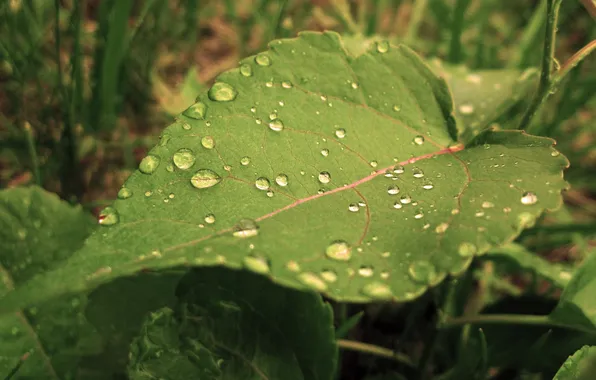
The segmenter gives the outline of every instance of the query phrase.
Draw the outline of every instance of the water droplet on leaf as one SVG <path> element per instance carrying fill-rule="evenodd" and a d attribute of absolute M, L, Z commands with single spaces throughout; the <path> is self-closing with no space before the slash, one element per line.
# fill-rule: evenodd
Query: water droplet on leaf
<path fill-rule="evenodd" d="M 413 142 L 417 145 L 423 145 L 425 141 L 424 137 L 420 135 L 414 137 Z"/>
<path fill-rule="evenodd" d="M 394 185 L 388 187 L 387 192 L 390 195 L 395 195 L 399 193 L 400 191 L 399 187 Z"/>
<path fill-rule="evenodd" d="M 235 225 L 233 233 L 233 237 L 243 238 L 247 238 L 252 237 L 258 235 L 258 227 L 255 221 L 248 219 L 242 219 Z"/>
<path fill-rule="evenodd" d="M 385 41 L 378 41 L 376 44 L 376 48 L 379 53 L 385 53 L 389 50 L 389 46 L 390 46 L 389 42 L 384 40 Z"/>
<path fill-rule="evenodd" d="M 409 267 L 408 272 L 411 278 L 416 282 L 424 284 L 430 284 L 436 279 L 437 275 L 435 267 L 433 264 L 427 261 L 419 261 L 412 263 Z"/>
<path fill-rule="evenodd" d="M 463 257 L 466 258 L 473 256 L 477 251 L 477 246 L 472 243 L 468 242 L 464 242 L 459 245 L 458 250 L 458 254 Z"/>
<path fill-rule="evenodd" d="M 133 192 L 129 189 L 125 187 L 122 187 L 119 191 L 117 195 L 118 198 L 121 199 L 126 199 L 130 198 L 133 194 Z"/>
<path fill-rule="evenodd" d="M 215 223 L 215 215 L 213 214 L 209 214 L 204 217 L 204 221 L 208 224 L 212 224 Z"/>
<path fill-rule="evenodd" d="M 264 191 L 269 189 L 270 187 L 270 181 L 266 178 L 264 177 L 260 177 L 256 179 L 255 183 L 255 187 L 260 190 L 262 190 Z"/>
<path fill-rule="evenodd" d="M 280 175 L 276 176 L 275 181 L 277 184 L 278 185 L 284 187 L 288 185 L 288 176 L 284 174 L 278 174 Z"/>
<path fill-rule="evenodd" d="M 219 102 L 226 102 L 234 100 L 238 94 L 236 89 L 230 85 L 224 82 L 215 82 L 208 92 L 208 95 L 211 100 Z"/>
<path fill-rule="evenodd" d="M 522 195 L 521 202 L 522 204 L 527 205 L 533 205 L 537 203 L 538 202 L 538 198 L 536 194 L 532 192 L 526 192 Z"/>
<path fill-rule="evenodd" d="M 311 272 L 305 272 L 298 275 L 298 280 L 303 284 L 314 290 L 319 291 L 325 291 L 327 288 L 327 284 L 320 278 L 315 274 Z"/>
<path fill-rule="evenodd" d="M 347 242 L 340 240 L 338 240 L 333 242 L 326 248 L 325 253 L 327 257 L 333 260 L 342 261 L 347 261 L 351 259 L 351 248 Z"/>
<path fill-rule="evenodd" d="M 99 224 L 103 226 L 109 226 L 117 224 L 119 221 L 119 215 L 116 209 L 112 207 L 105 207 L 101 212 L 98 219 Z"/>
<path fill-rule="evenodd" d="M 391 289 L 385 284 L 378 282 L 373 282 L 366 285 L 362 288 L 362 294 L 369 297 L 373 299 L 382 300 L 389 299 L 393 297 Z"/>
<path fill-rule="evenodd" d="M 179 169 L 184 170 L 188 169 L 194 165 L 196 158 L 192 151 L 190 149 L 182 148 L 177 151 L 173 156 L 173 161 L 175 166 Z"/>
<path fill-rule="evenodd" d="M 213 149 L 215 146 L 215 142 L 212 136 L 204 136 L 201 140 L 201 144 L 204 148 L 209 149 Z"/>
<path fill-rule="evenodd" d="M 213 171 L 209 169 L 200 169 L 195 173 L 191 179 L 191 184 L 196 188 L 200 189 L 209 188 L 216 185 L 221 181 L 221 177 Z"/>
<path fill-rule="evenodd" d="M 318 178 L 319 182 L 323 184 L 328 184 L 330 181 L 331 180 L 331 176 L 329 172 L 324 172 L 326 171 L 319 173 Z"/>
<path fill-rule="evenodd" d="M 278 119 L 272 121 L 268 124 L 270 129 L 274 131 L 279 132 L 283 130 L 284 129 L 284 125 L 282 121 Z"/>
<path fill-rule="evenodd" d="M 263 66 L 270 66 L 272 62 L 271 61 L 270 57 L 266 54 L 264 53 L 260 53 L 262 54 L 258 54 L 255 58 L 255 61 L 258 65 Z"/>
<path fill-rule="evenodd" d="M 181 113 L 185 116 L 193 119 L 197 119 L 199 120 L 204 119 L 206 113 L 207 107 L 204 103 L 200 102 L 197 102 L 189 107 L 184 111 Z"/>
<path fill-rule="evenodd" d="M 346 135 L 346 130 L 342 128 L 338 128 L 340 129 L 336 129 L 335 134 L 337 138 L 343 139 Z"/>
<path fill-rule="evenodd" d="M 151 174 L 159 167 L 160 161 L 161 161 L 159 157 L 154 155 L 149 155 L 145 157 L 144 157 L 140 163 L 139 165 L 139 169 L 142 173 L 147 174 Z"/>
<path fill-rule="evenodd" d="M 265 274 L 269 273 L 270 269 L 269 265 L 266 259 L 261 257 L 254 256 L 246 256 L 243 260 L 244 267 L 249 270 L 256 273 L 261 274 Z"/>
<path fill-rule="evenodd" d="M 245 156 L 241 158 L 240 162 L 242 166 L 247 166 L 249 165 L 251 160 L 250 157 L 246 156 Z"/>
<path fill-rule="evenodd" d="M 242 64 L 240 67 L 240 71 L 241 75 L 245 77 L 249 77 L 253 75 L 253 71 L 251 66 L 248 64 Z"/>

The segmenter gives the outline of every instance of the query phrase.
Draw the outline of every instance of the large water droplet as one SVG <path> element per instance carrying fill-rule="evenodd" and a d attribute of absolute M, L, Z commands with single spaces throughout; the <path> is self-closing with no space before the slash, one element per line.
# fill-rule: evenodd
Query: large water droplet
<path fill-rule="evenodd" d="M 119 215 L 116 209 L 112 207 L 105 207 L 101 212 L 98 219 L 98 223 L 103 226 L 109 226 L 117 224 L 119 221 Z"/>
<path fill-rule="evenodd" d="M 208 95 L 211 100 L 221 102 L 226 102 L 234 100 L 238 94 L 236 89 L 230 85 L 224 82 L 215 82 L 208 92 Z"/>
<path fill-rule="evenodd" d="M 362 287 L 362 294 L 369 297 L 373 299 L 383 300 L 392 298 L 393 296 L 391 289 L 385 284 L 378 282 L 372 282 Z"/>
<path fill-rule="evenodd" d="M 255 61 L 258 65 L 263 66 L 270 66 L 272 62 L 271 61 L 270 57 L 266 54 L 264 53 L 262 53 L 255 56 Z"/>
<path fill-rule="evenodd" d="M 330 182 L 331 178 L 331 176 L 329 172 L 326 172 L 324 171 L 319 173 L 318 178 L 319 182 L 323 184 L 327 184 Z"/>
<path fill-rule="evenodd" d="M 240 238 L 247 238 L 252 237 L 258 235 L 258 227 L 255 221 L 248 219 L 242 219 L 234 226 L 233 236 Z"/>
<path fill-rule="evenodd" d="M 311 272 L 305 272 L 298 275 L 298 280 L 303 284 L 314 290 L 319 291 L 325 291 L 327 288 L 327 284 L 320 278 L 315 274 Z"/>
<path fill-rule="evenodd" d="M 160 161 L 161 161 L 159 157 L 154 155 L 149 155 L 145 157 L 144 157 L 140 163 L 139 165 L 139 169 L 142 173 L 147 174 L 151 174 L 159 167 Z"/>
<path fill-rule="evenodd" d="M 278 174 L 280 175 L 276 176 L 275 181 L 277 184 L 278 185 L 284 187 L 288 185 L 288 176 L 284 174 Z"/>
<path fill-rule="evenodd" d="M 466 258 L 473 256 L 477 251 L 477 247 L 473 243 L 467 242 L 462 242 L 458 247 L 458 254 L 463 257 Z"/>
<path fill-rule="evenodd" d="M 336 129 L 335 134 L 336 137 L 342 139 L 346 136 L 346 130 L 342 128 L 338 128 L 340 129 Z"/>
<path fill-rule="evenodd" d="M 532 192 L 526 192 L 522 195 L 521 202 L 522 204 L 527 205 L 533 205 L 537 203 L 538 202 L 538 198 L 536 194 Z"/>
<path fill-rule="evenodd" d="M 270 182 L 267 178 L 263 177 L 260 177 L 256 179 L 255 183 L 255 187 L 260 190 L 268 190 L 270 187 Z"/>
<path fill-rule="evenodd" d="M 425 140 L 423 136 L 419 135 L 415 137 L 414 137 L 413 141 L 416 145 L 420 145 L 424 144 Z"/>
<path fill-rule="evenodd" d="M 379 53 L 386 53 L 389 49 L 390 44 L 389 43 L 389 42 L 385 40 L 383 41 L 378 41 L 376 44 L 376 48 Z"/>
<path fill-rule="evenodd" d="M 240 66 L 240 71 L 241 75 L 245 77 L 249 77 L 253 75 L 253 71 L 251 66 L 250 65 L 245 63 Z"/>
<path fill-rule="evenodd" d="M 215 142 L 212 136 L 204 136 L 201 140 L 201 144 L 204 148 L 209 149 L 213 149 L 215 146 Z"/>
<path fill-rule="evenodd" d="M 194 119 L 200 119 L 198 120 L 204 119 L 206 113 L 207 107 L 204 103 L 200 102 L 197 102 L 189 107 L 184 111 L 181 113 L 185 116 Z"/>
<path fill-rule="evenodd" d="M 221 181 L 221 177 L 213 171 L 209 169 L 200 169 L 195 173 L 191 179 L 191 184 L 196 188 L 200 189 L 209 188 L 216 185 Z"/>
<path fill-rule="evenodd" d="M 437 274 L 435 266 L 431 263 L 427 261 L 418 261 L 413 263 L 409 267 L 408 272 L 411 278 L 416 282 L 425 284 L 429 284 L 433 282 L 436 278 Z"/>
<path fill-rule="evenodd" d="M 399 187 L 394 185 L 388 187 L 387 192 L 390 195 L 395 195 L 399 193 L 400 191 Z"/>
<path fill-rule="evenodd" d="M 284 129 L 284 125 L 282 121 L 278 119 L 274 119 L 276 120 L 272 120 L 268 125 L 271 130 L 278 132 L 282 131 Z"/>
<path fill-rule="evenodd" d="M 117 195 L 118 198 L 121 199 L 126 199 L 130 198 L 133 194 L 132 190 L 129 189 L 125 187 L 122 187 L 119 191 Z"/>
<path fill-rule="evenodd" d="M 243 262 L 245 268 L 253 272 L 260 274 L 265 274 L 269 273 L 270 269 L 269 265 L 266 259 L 261 257 L 251 255 L 244 257 Z"/>
<path fill-rule="evenodd" d="M 339 261 L 347 261 L 351 259 L 351 248 L 347 242 L 340 240 L 338 240 L 333 242 L 326 248 L 325 253 L 328 258 Z"/>
<path fill-rule="evenodd" d="M 173 156 L 173 161 L 175 165 L 178 169 L 184 170 L 188 169 L 194 165 L 196 158 L 192 151 L 190 149 L 182 148 L 177 151 Z"/>
<path fill-rule="evenodd" d="M 242 166 L 247 166 L 249 165 L 251 160 L 250 157 L 246 156 L 245 156 L 241 158 L 240 162 Z"/>

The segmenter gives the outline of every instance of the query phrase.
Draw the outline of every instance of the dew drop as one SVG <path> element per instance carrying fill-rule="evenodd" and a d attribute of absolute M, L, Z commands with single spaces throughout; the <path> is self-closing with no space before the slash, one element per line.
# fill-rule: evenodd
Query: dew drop
<path fill-rule="evenodd" d="M 246 156 L 245 156 L 241 158 L 240 162 L 242 166 L 247 166 L 249 165 L 251 160 L 250 157 Z"/>
<path fill-rule="evenodd" d="M 411 197 L 408 195 L 403 195 L 400 199 L 400 203 L 403 204 L 410 204 L 412 201 Z"/>
<path fill-rule="evenodd" d="M 346 130 L 342 128 L 338 128 L 340 129 L 336 129 L 335 134 L 336 137 L 341 139 L 345 138 L 346 134 Z"/>
<path fill-rule="evenodd" d="M 463 104 L 459 106 L 459 110 L 461 114 L 466 115 L 472 114 L 474 112 L 474 108 L 473 105 L 469 104 Z"/>
<path fill-rule="evenodd" d="M 397 209 L 401 209 L 403 207 L 401 203 L 399 202 L 401 201 L 397 201 L 393 204 L 393 208 Z"/>
<path fill-rule="evenodd" d="M 473 256 L 477 251 L 477 247 L 473 243 L 467 242 L 462 242 L 458 247 L 458 254 L 463 257 L 466 258 Z"/>
<path fill-rule="evenodd" d="M 431 181 L 427 180 L 428 181 L 425 181 L 422 187 L 422 188 L 426 190 L 430 190 L 434 188 L 434 186 Z"/>
<path fill-rule="evenodd" d="M 327 157 L 329 154 L 329 150 L 327 149 L 322 149 L 321 151 L 321 155 L 325 157 Z"/>
<path fill-rule="evenodd" d="M 392 298 L 393 296 L 391 289 L 385 284 L 378 282 L 371 282 L 363 287 L 361 291 L 363 295 L 367 296 L 373 299 L 384 300 Z"/>
<path fill-rule="evenodd" d="M 189 107 L 184 111 L 181 113 L 185 116 L 190 118 L 199 120 L 204 119 L 207 110 L 207 106 L 202 102 L 197 102 Z"/>
<path fill-rule="evenodd" d="M 205 223 L 210 224 L 211 224 L 215 223 L 216 219 L 214 214 L 209 214 L 204 217 L 204 219 Z"/>
<path fill-rule="evenodd" d="M 522 195 L 521 202 L 522 204 L 527 205 L 533 205 L 537 203 L 538 202 L 538 198 L 535 193 L 531 192 L 526 192 Z"/>
<path fill-rule="evenodd" d="M 251 66 L 248 64 L 242 64 L 240 67 L 240 71 L 241 75 L 245 77 L 249 77 L 253 75 L 253 71 Z"/>
<path fill-rule="evenodd" d="M 361 266 L 358 270 L 358 274 L 363 277 L 371 277 L 374 273 L 374 271 L 372 267 L 370 266 Z"/>
<path fill-rule="evenodd" d="M 183 129 L 185 130 L 189 130 L 191 129 L 191 125 L 187 123 L 183 123 L 182 126 Z"/>
<path fill-rule="evenodd" d="M 211 100 L 219 102 L 226 102 L 234 100 L 238 94 L 236 89 L 230 85 L 224 82 L 217 82 L 212 85 L 208 92 L 208 95 Z"/>
<path fill-rule="evenodd" d="M 379 53 L 384 53 L 388 52 L 389 48 L 389 42 L 384 40 L 385 41 L 378 41 L 376 44 L 376 48 Z"/>
<path fill-rule="evenodd" d="M 282 121 L 278 119 L 271 121 L 268 125 L 271 130 L 278 132 L 282 131 L 284 129 L 284 125 Z"/>
<path fill-rule="evenodd" d="M 554 157 L 558 157 L 560 154 L 560 152 L 556 150 L 552 150 L 551 152 L 551 156 Z"/>
<path fill-rule="evenodd" d="M 405 172 L 405 168 L 401 165 L 397 165 L 399 166 L 394 167 L 393 172 L 395 174 L 403 174 Z"/>
<path fill-rule="evenodd" d="M 437 277 L 437 273 L 434 265 L 427 261 L 416 261 L 409 266 L 408 272 L 412 280 L 419 283 L 425 284 L 429 284 L 433 282 Z"/>
<path fill-rule="evenodd" d="M 179 169 L 184 170 L 188 169 L 194 165 L 196 158 L 192 151 L 189 149 L 183 148 L 175 152 L 173 156 L 173 161 L 175 166 Z"/>
<path fill-rule="evenodd" d="M 254 106 L 250 108 L 250 111 L 253 113 L 255 113 L 257 109 L 256 110 L 256 106 L 255 108 Z"/>
<path fill-rule="evenodd" d="M 98 223 L 103 226 L 109 226 L 117 224 L 119 221 L 119 215 L 116 209 L 112 207 L 105 207 L 101 212 L 98 219 Z"/>
<path fill-rule="evenodd" d="M 319 291 L 325 291 L 327 288 L 327 284 L 320 278 L 315 274 L 311 272 L 305 272 L 298 275 L 298 280 L 303 284 L 314 290 Z"/>
<path fill-rule="evenodd" d="M 333 242 L 326 248 L 325 253 L 327 257 L 333 260 L 340 261 L 347 261 L 351 259 L 351 248 L 348 243 L 342 240 L 338 240 Z"/>
<path fill-rule="evenodd" d="M 270 272 L 270 267 L 266 259 L 261 257 L 251 255 L 244 257 L 243 262 L 245 268 L 255 273 L 262 274 L 266 274 Z"/>
<path fill-rule="evenodd" d="M 425 141 L 424 137 L 420 135 L 414 137 L 413 142 L 417 145 L 423 145 Z"/>
<path fill-rule="evenodd" d="M 488 201 L 484 201 L 481 206 L 483 206 L 481 207 L 486 209 L 490 208 L 493 208 L 494 207 L 494 203 Z"/>
<path fill-rule="evenodd" d="M 221 177 L 213 171 L 209 169 L 199 169 L 193 176 L 190 181 L 192 185 L 196 188 L 201 189 L 213 187 L 221 181 Z"/>
<path fill-rule="evenodd" d="M 263 66 L 270 66 L 272 62 L 271 61 L 270 57 L 266 54 L 262 53 L 260 54 L 259 54 L 255 57 L 255 61 L 258 65 Z"/>
<path fill-rule="evenodd" d="M 422 211 L 421 210 L 417 210 L 415 215 L 414 216 L 415 219 L 422 219 L 424 215 Z"/>
<path fill-rule="evenodd" d="M 399 187 L 394 185 L 388 187 L 387 192 L 390 195 L 395 195 L 399 193 L 400 191 Z"/>
<path fill-rule="evenodd" d="M 280 174 L 276 176 L 275 181 L 277 184 L 278 185 L 284 187 L 288 185 L 288 176 L 284 174 Z"/>
<path fill-rule="evenodd" d="M 287 81 L 282 81 L 281 86 L 282 84 L 282 88 L 287 89 L 289 89 L 293 87 L 293 84 L 291 82 Z"/>
<path fill-rule="evenodd" d="M 353 83 L 352 81 L 351 86 L 353 89 L 358 89 L 359 87 L 358 83 L 354 82 Z"/>
<path fill-rule="evenodd" d="M 359 210 L 359 205 L 356 203 L 351 203 L 350 205 L 349 203 L 348 209 L 349 211 L 354 212 L 358 212 Z"/>
<path fill-rule="evenodd" d="M 398 105 L 394 105 L 393 108 L 393 110 L 397 112 L 401 111 L 401 107 Z"/>
<path fill-rule="evenodd" d="M 130 198 L 133 194 L 133 193 L 130 189 L 126 187 L 122 187 L 119 191 L 117 195 L 118 198 L 121 199 L 126 199 Z"/>
<path fill-rule="evenodd" d="M 327 184 L 330 182 L 331 178 L 331 176 L 329 172 L 324 171 L 319 173 L 318 178 L 319 182 L 323 184 Z"/>
<path fill-rule="evenodd" d="M 326 282 L 333 283 L 337 281 L 337 275 L 334 271 L 326 269 L 321 272 L 321 276 Z"/>
<path fill-rule="evenodd" d="M 424 177 L 424 172 L 420 169 L 416 167 L 412 169 L 413 176 L 416 178 L 420 178 Z"/>
<path fill-rule="evenodd" d="M 256 179 L 255 183 L 255 187 L 260 190 L 262 190 L 264 191 L 269 189 L 270 187 L 270 181 L 266 178 L 264 177 L 260 177 Z"/>
<path fill-rule="evenodd" d="M 215 146 L 215 142 L 212 136 L 204 136 L 201 140 L 201 144 L 204 148 L 209 149 L 213 149 Z"/>
<path fill-rule="evenodd" d="M 149 155 L 145 157 L 144 157 L 140 163 L 139 165 L 139 169 L 142 173 L 147 174 L 151 174 L 158 168 L 160 163 L 160 158 L 157 156 L 153 155 Z"/>
<path fill-rule="evenodd" d="M 447 223 L 441 223 L 435 228 L 435 232 L 438 234 L 440 234 L 445 233 L 449 226 L 449 224 Z"/>
<path fill-rule="evenodd" d="M 258 235 L 258 227 L 255 221 L 248 219 L 242 219 L 234 226 L 233 235 L 235 237 L 242 238 L 246 238 L 253 237 Z"/>

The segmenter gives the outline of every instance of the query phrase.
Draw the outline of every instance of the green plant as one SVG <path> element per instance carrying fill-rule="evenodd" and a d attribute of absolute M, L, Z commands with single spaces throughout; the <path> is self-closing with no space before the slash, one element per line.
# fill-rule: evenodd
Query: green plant
<path fill-rule="evenodd" d="M 457 0 L 450 19 L 449 63 L 436 59 L 426 61 L 409 48 L 378 37 L 364 38 L 360 33 L 374 34 L 380 15 L 362 6 L 360 21 L 352 19 L 349 2 L 333 1 L 334 11 L 355 35 L 343 37 L 336 32 L 306 32 L 293 39 L 273 40 L 268 50 L 242 60 L 237 68 L 225 72 L 169 125 L 118 193 L 118 199 L 100 212 L 97 226 L 88 213 L 35 186 L 0 191 L 0 335 L 0 372 L 9 378 L 250 379 L 318 379 L 349 378 L 340 370 L 351 353 L 377 358 L 373 373 L 352 374 L 353 379 L 493 379 L 522 378 L 589 379 L 594 375 L 596 260 L 586 240 L 595 234 L 593 223 L 574 223 L 561 195 L 570 185 L 562 177 L 569 162 L 544 130 L 558 131 L 558 115 L 551 117 L 547 129 L 537 124 L 549 115 L 539 111 L 547 99 L 594 47 L 590 44 L 555 72 L 553 50 L 560 0 L 546 1 L 546 35 L 541 69 L 468 69 L 465 65 L 465 12 L 471 2 Z M 124 32 L 125 38 L 99 50 L 97 112 L 112 121 L 116 114 L 113 101 L 124 48 L 133 38 Z M 585 248 L 581 265 L 551 262 L 533 253 L 540 244 L 561 245 L 561 237 Z M 379 336 L 357 338 L 351 331 L 372 321 L 403 326 L 397 343 Z M 200 86 L 191 67 L 179 93 L 165 103 L 172 114 Z M 109 19 L 108 31 L 124 27 L 132 3 L 122 2 L 101 12 L 121 12 Z M 282 33 L 283 15 L 290 2 L 282 1 L 271 6 L 276 15 L 268 35 Z M 427 2 L 419 2 L 407 39 L 414 44 Z M 224 2 L 226 18 L 240 20 L 234 1 Z M 590 101 L 581 93 L 578 101 L 560 100 L 571 109 Z M 28 151 L 33 162 L 38 162 L 32 136 L 28 135 Z M 74 95 L 61 95 L 67 109 L 73 109 Z M 484 49 L 478 46 L 473 60 L 481 63 Z M 141 12 L 144 16 L 155 4 L 149 0 Z M 536 137 L 518 129 L 540 131 Z M 240 36 L 250 27 L 238 26 Z M 524 283 L 517 287 L 507 276 Z M 246 24 L 256 23 L 254 12 Z"/>

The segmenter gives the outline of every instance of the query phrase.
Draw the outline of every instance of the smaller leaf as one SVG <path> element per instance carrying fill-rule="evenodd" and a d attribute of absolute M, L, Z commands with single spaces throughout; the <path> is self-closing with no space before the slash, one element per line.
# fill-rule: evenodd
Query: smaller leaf
<path fill-rule="evenodd" d="M 556 374 L 553 380 L 590 380 L 596 378 L 596 346 L 584 346 L 568 358 Z"/>
<path fill-rule="evenodd" d="M 558 288 L 563 288 L 568 284 L 573 272 L 573 268 L 557 263 L 552 263 L 529 251 L 523 245 L 512 243 L 501 247 L 493 249 L 487 252 L 485 259 L 490 260 L 508 267 L 512 271 L 526 271 L 533 272 L 537 275 L 545 279 Z"/>

